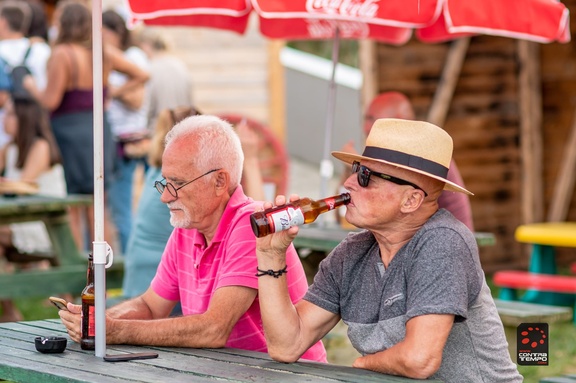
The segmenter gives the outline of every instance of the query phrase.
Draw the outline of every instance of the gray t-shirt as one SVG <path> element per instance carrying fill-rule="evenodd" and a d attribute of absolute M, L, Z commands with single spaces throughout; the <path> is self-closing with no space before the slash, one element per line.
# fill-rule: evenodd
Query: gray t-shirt
<path fill-rule="evenodd" d="M 477 245 L 473 234 L 447 211 L 441 208 L 394 257 L 386 270 L 381 260 L 378 245 L 372 233 L 368 231 L 352 234 L 339 244 L 327 258 L 321 262 L 313 283 L 304 299 L 335 314 L 339 314 L 349 327 L 348 334 L 352 344 L 361 354 L 372 354 L 388 348 L 405 338 L 406 322 L 413 317 L 429 314 L 455 314 L 455 321 L 444 350 L 441 367 L 433 377 L 448 382 L 522 382 L 522 378 L 510 357 L 502 323 L 489 290 L 480 264 Z"/>

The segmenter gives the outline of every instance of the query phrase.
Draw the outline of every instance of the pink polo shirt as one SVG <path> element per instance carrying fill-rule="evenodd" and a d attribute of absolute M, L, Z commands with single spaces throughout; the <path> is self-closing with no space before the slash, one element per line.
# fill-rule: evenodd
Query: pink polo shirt
<path fill-rule="evenodd" d="M 152 289 L 160 296 L 169 300 L 180 300 L 183 314 L 188 315 L 200 314 L 205 312 L 216 289 L 226 286 L 242 286 L 257 289 L 259 284 L 256 275 L 257 262 L 255 254 L 256 241 L 250 223 L 249 216 L 262 204 L 246 197 L 239 185 L 226 206 L 211 244 L 207 246 L 203 235 L 196 230 L 174 229 L 168 241 L 156 274 L 151 284 Z M 267 352 L 258 299 L 257 297 L 252 305 L 239 319 L 232 331 L 226 345 L 228 347 Z M 291 244 L 287 252 L 288 273 L 286 275 L 292 302 L 295 303 L 302 299 L 308 288 L 306 277 L 297 253 Z M 326 351 L 320 340 L 301 357 L 305 359 L 326 362 Z"/>

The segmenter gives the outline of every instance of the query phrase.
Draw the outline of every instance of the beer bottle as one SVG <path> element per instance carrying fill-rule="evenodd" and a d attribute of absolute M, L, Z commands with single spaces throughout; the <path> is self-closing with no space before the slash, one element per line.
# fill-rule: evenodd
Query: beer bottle
<path fill-rule="evenodd" d="M 88 262 L 87 279 L 87 283 L 81 294 L 82 305 L 81 320 L 81 348 L 85 350 L 95 350 L 95 301 L 93 256 L 90 252 Z"/>
<path fill-rule="evenodd" d="M 304 198 L 281 206 L 276 206 L 263 211 L 253 213 L 250 218 L 253 231 L 256 237 L 263 237 L 272 233 L 288 229 L 291 227 L 310 223 L 316 220 L 319 215 L 326 212 L 347 204 L 350 202 L 350 193 L 344 193 L 339 195 L 317 200 L 312 200 L 308 198 Z"/>

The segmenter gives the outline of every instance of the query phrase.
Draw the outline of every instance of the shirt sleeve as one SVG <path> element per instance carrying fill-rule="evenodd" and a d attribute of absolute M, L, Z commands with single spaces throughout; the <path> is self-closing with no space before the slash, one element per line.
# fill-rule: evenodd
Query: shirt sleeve
<path fill-rule="evenodd" d="M 340 247 L 336 247 L 324 260 L 320 262 L 317 273 L 314 277 L 313 283 L 304 297 L 304 299 L 332 313 L 340 315 L 340 285 L 338 275 L 342 274 L 342 262 L 339 260 L 344 251 L 340 251 Z"/>
<path fill-rule="evenodd" d="M 413 251 L 415 255 L 406 267 L 407 294 L 406 311 L 407 319 L 426 314 L 455 314 L 457 322 L 467 318 L 468 306 L 477 296 L 480 290 L 481 284 L 474 260 L 474 253 L 460 234 L 450 228 L 437 228 L 428 231 L 415 243 L 411 245 L 415 248 L 408 250 Z"/>

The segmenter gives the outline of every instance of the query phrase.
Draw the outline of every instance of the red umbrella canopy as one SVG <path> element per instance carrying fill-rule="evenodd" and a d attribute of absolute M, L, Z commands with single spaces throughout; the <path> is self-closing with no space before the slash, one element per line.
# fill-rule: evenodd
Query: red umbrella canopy
<path fill-rule="evenodd" d="M 465 35 L 482 34 L 503 36 L 540 42 L 569 42 L 568 10 L 561 2 L 554 0 L 406 0 L 402 1 L 364 0 L 128 0 L 134 20 L 142 20 L 149 25 L 181 25 L 207 27 L 230 30 L 243 34 L 252 8 L 259 15 L 261 33 L 267 37 L 291 40 L 306 39 L 332 39 L 337 26 L 341 38 L 350 39 L 368 38 L 392 44 L 402 45 L 410 38 L 412 29 L 416 29 L 418 38 L 428 42 L 441 42 Z"/>
<path fill-rule="evenodd" d="M 411 37 L 411 28 L 421 28 L 431 24 L 438 16 L 441 11 L 441 0 L 408 0 L 400 2 L 395 1 L 365 0 L 342 0 L 338 1 L 316 0 L 295 0 L 291 1 L 273 0 L 252 0 L 253 5 L 260 18 L 260 29 L 263 35 L 272 38 L 281 38 L 290 40 L 307 39 L 329 39 L 334 37 L 336 28 L 338 28 L 340 37 L 344 39 L 361 39 L 368 38 L 392 44 L 403 44 Z"/>
<path fill-rule="evenodd" d="M 144 21 L 147 25 L 170 26 L 188 26 L 207 27 L 228 30 L 243 34 L 246 29 L 250 13 L 252 9 L 250 0 L 128 0 L 133 22 Z"/>
<path fill-rule="evenodd" d="M 554 0 L 485 0 L 481 2 L 457 0 L 444 0 L 441 14 L 432 25 L 415 31 L 420 40 L 431 42 L 437 42 L 449 40 L 455 37 L 465 35 L 482 34 L 523 39 L 543 43 L 548 43 L 556 41 L 564 43 L 570 41 L 569 18 L 569 11 L 561 2 Z"/>

